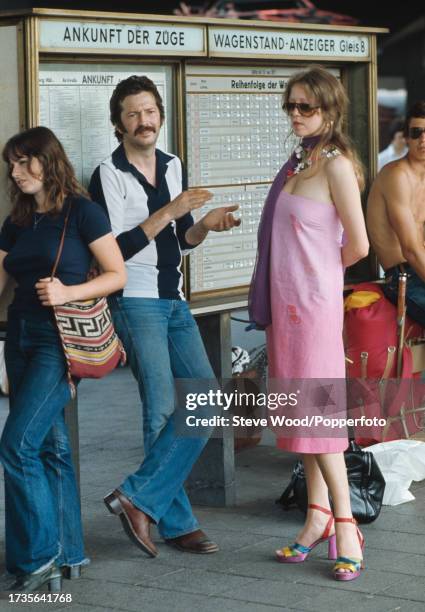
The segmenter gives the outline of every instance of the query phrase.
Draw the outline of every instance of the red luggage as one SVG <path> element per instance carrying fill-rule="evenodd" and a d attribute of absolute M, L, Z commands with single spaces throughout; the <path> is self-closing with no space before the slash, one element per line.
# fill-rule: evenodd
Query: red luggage
<path fill-rule="evenodd" d="M 356 441 L 362 445 L 406 437 L 422 428 L 425 402 L 425 384 L 414 373 L 411 342 L 423 336 L 423 328 L 407 317 L 402 321 L 404 314 L 403 302 L 401 317 L 394 305 L 386 299 L 379 285 L 375 283 L 363 283 L 355 286 L 349 301 L 353 303 L 353 298 L 365 297 L 367 303 L 376 300 L 366 306 L 352 307 L 346 310 L 344 331 L 347 363 L 349 417 L 384 418 L 388 421 L 385 427 L 377 425 L 356 427 L 355 432 Z M 361 292 L 372 292 L 374 295 Z"/>
<path fill-rule="evenodd" d="M 346 355 L 353 363 L 347 362 L 347 378 L 393 378 L 397 376 L 397 351 L 398 341 L 397 318 L 397 308 L 386 299 L 379 284 L 375 283 L 362 283 L 354 287 L 353 293 L 366 292 L 372 292 L 378 294 L 379 298 L 373 303 L 366 307 L 352 308 L 345 313 L 344 326 Z M 422 337 L 423 330 L 421 326 L 406 317 L 404 340 L 414 339 Z"/>

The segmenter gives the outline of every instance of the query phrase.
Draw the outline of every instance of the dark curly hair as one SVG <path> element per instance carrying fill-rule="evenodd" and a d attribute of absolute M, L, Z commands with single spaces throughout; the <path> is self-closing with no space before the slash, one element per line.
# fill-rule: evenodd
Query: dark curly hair
<path fill-rule="evenodd" d="M 145 76 L 132 75 L 118 84 L 112 94 L 110 101 L 110 119 L 113 125 L 123 131 L 125 130 L 121 122 L 122 102 L 127 96 L 137 94 L 141 92 L 150 92 L 154 97 L 160 114 L 161 124 L 164 120 L 165 116 L 163 102 L 156 86 L 152 80 Z M 118 129 L 115 129 L 115 135 L 119 142 L 123 141 L 122 134 Z"/>

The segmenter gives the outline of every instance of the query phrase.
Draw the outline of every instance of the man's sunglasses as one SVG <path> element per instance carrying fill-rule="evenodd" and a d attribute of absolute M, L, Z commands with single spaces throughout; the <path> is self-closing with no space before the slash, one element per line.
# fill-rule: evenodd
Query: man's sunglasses
<path fill-rule="evenodd" d="M 320 108 L 320 106 L 312 106 L 307 103 L 303 103 L 285 102 L 282 107 L 284 111 L 288 114 L 292 113 L 296 108 L 302 116 L 306 116 L 308 117 L 313 115 L 316 110 Z"/>
<path fill-rule="evenodd" d="M 419 139 L 424 132 L 425 134 L 425 127 L 410 127 L 408 131 L 409 138 L 414 139 Z"/>

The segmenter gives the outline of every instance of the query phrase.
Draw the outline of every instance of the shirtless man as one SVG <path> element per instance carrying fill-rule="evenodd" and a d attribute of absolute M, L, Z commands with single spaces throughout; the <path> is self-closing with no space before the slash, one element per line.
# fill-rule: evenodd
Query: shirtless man
<path fill-rule="evenodd" d="M 388 283 L 382 288 L 390 302 L 397 303 L 398 283 L 399 272 L 406 272 L 408 276 L 406 294 L 407 314 L 425 327 L 425 246 L 424 242 L 425 204 L 425 101 L 419 101 L 411 108 L 406 118 L 405 131 L 408 153 L 406 157 L 388 164 L 381 170 L 373 184 L 369 195 L 367 211 L 367 225 L 372 246 L 384 270 Z"/>

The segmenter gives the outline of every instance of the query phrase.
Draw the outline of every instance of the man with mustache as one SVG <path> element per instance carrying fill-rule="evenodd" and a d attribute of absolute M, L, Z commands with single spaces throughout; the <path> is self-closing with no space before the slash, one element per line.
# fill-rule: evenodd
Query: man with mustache
<path fill-rule="evenodd" d="M 390 302 L 397 303 L 399 272 L 407 272 L 406 302 L 407 312 L 412 319 L 425 326 L 425 247 L 424 243 L 425 201 L 425 101 L 420 101 L 412 106 L 407 115 L 404 129 L 408 150 L 407 155 L 403 158 L 385 165 L 379 173 L 372 186 L 368 200 L 367 215 L 367 224 L 371 243 L 381 265 L 384 269 L 387 282 L 382 288 Z"/>
<path fill-rule="evenodd" d="M 110 113 L 116 136 L 121 144 L 94 172 L 89 189 L 94 200 L 103 204 L 109 215 L 112 227 L 126 263 L 128 282 L 123 291 L 113 296 L 110 302 L 117 333 L 123 341 L 133 373 L 138 383 L 143 406 L 144 460 L 140 467 L 104 500 L 109 510 L 120 517 L 129 539 L 152 558 L 159 553 L 150 536 L 150 523 L 155 522 L 165 542 L 183 552 L 214 553 L 219 547 L 200 529 L 183 486 L 184 482 L 207 441 L 206 437 L 176 437 L 174 425 L 174 379 L 214 379 L 198 329 L 182 292 L 182 274 L 180 270 L 182 254 L 202 242 L 209 232 L 229 230 L 240 223 L 232 214 L 239 206 L 216 207 L 195 224 L 190 211 L 201 208 L 213 195 L 205 189 L 187 190 L 187 182 L 180 158 L 157 149 L 156 145 L 164 118 L 164 109 L 161 97 L 154 83 L 146 76 L 132 76 L 117 84 L 110 101 Z"/>

